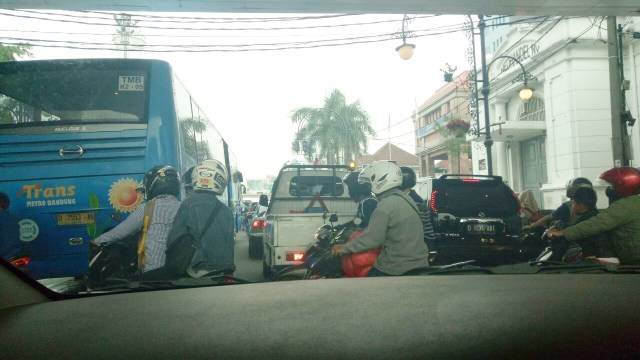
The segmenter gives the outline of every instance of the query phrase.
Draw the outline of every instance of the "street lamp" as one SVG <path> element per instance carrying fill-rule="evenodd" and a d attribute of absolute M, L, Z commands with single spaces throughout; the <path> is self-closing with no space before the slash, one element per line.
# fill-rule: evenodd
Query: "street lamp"
<path fill-rule="evenodd" d="M 406 44 L 406 36 L 407 34 L 405 30 L 405 26 L 409 21 L 409 19 L 405 13 L 403 20 L 401 34 L 403 44 L 395 48 L 399 55 L 403 60 L 407 60 L 411 58 L 413 54 L 415 46 L 414 44 Z"/>
<path fill-rule="evenodd" d="M 485 139 L 484 144 L 486 148 L 487 156 L 487 163 L 488 175 L 493 175 L 492 165 L 492 157 L 491 148 L 493 144 L 493 140 L 491 139 L 490 126 L 489 103 L 489 95 L 490 91 L 488 75 L 488 69 L 497 59 L 502 58 L 510 59 L 518 64 L 522 68 L 524 85 L 519 92 L 519 96 L 523 101 L 527 101 L 533 97 L 533 90 L 527 86 L 527 74 L 522 63 L 514 57 L 506 55 L 502 55 L 495 58 L 487 65 L 486 62 L 486 56 L 484 32 L 486 25 L 483 15 L 479 15 L 479 29 L 481 45 L 482 88 L 481 92 L 483 96 L 485 125 Z"/>

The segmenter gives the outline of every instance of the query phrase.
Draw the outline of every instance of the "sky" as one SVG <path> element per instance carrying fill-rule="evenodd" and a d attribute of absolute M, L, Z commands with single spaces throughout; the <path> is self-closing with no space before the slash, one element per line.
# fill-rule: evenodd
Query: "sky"
<path fill-rule="evenodd" d="M 126 53 L 129 58 L 156 58 L 169 61 L 178 76 L 230 146 L 246 179 L 262 179 L 269 175 L 276 175 L 282 164 L 297 157 L 291 150 L 291 143 L 298 127 L 289 120 L 291 111 L 300 107 L 321 107 L 325 98 L 336 88 L 343 93 L 348 103 L 359 101 L 377 133 L 375 138 L 369 139 L 368 153 L 373 153 L 389 141 L 409 152 L 415 153 L 412 112 L 444 84 L 441 71 L 447 63 L 458 68 L 458 72 L 470 68 L 465 53 L 470 45 L 462 26 L 465 18 L 458 16 L 407 15 L 410 21 L 404 22 L 406 42 L 416 45 L 413 57 L 403 61 L 395 50 L 402 42 L 403 15 L 353 15 L 343 16 L 279 14 L 177 13 L 130 13 L 137 22 L 136 29 L 150 51 Z M 27 41 L 33 45 L 32 59 L 122 57 L 113 42 L 117 26 L 111 13 L 0 10 L 0 43 L 9 44 Z"/>

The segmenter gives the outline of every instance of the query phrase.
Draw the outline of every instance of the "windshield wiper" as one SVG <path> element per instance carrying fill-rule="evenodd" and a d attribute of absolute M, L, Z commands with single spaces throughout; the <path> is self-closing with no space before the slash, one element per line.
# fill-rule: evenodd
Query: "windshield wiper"
<path fill-rule="evenodd" d="M 591 272 L 596 273 L 608 273 L 625 274 L 623 273 L 635 274 L 640 273 L 640 266 L 632 265 L 621 265 L 593 263 L 581 263 L 567 264 L 551 261 L 532 261 L 528 263 L 533 273 L 587 273 Z"/>
<path fill-rule="evenodd" d="M 567 264 L 550 261 L 534 261 L 514 264 L 502 265 L 491 267 L 487 267 L 472 265 L 475 261 L 471 260 L 437 267 L 436 266 L 420 269 L 416 272 L 412 272 L 412 275 L 430 275 L 457 274 L 461 275 L 468 274 L 520 274 L 563 273 L 604 273 L 627 274 L 636 274 L 640 273 L 640 266 L 630 265 L 616 265 L 593 263 L 583 263 Z"/>
<path fill-rule="evenodd" d="M 473 265 L 471 264 L 475 263 L 475 259 L 441 266 L 433 266 L 425 268 L 420 269 L 416 271 L 411 272 L 412 275 L 430 275 L 453 274 L 465 274 L 474 273 L 493 274 L 492 268 Z"/>
<path fill-rule="evenodd" d="M 250 281 L 235 277 L 231 275 L 216 275 L 214 276 L 205 276 L 198 278 L 183 278 L 168 280 L 139 280 L 116 279 L 113 278 L 107 279 L 107 284 L 94 288 L 79 292 L 79 294 L 93 294 L 119 292 L 141 291 L 165 289 L 174 289 L 230 285 L 251 283 Z"/>

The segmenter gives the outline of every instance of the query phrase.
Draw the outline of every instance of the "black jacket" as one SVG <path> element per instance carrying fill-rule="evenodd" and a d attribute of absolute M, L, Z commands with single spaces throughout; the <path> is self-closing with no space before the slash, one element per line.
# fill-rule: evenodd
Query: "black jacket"
<path fill-rule="evenodd" d="M 223 270 L 235 270 L 234 257 L 234 238 L 235 234 L 233 220 L 233 212 L 217 198 L 214 193 L 196 191 L 182 202 L 174 221 L 173 226 L 168 238 L 168 245 L 182 235 L 188 232 L 198 240 L 214 208 L 219 207 L 218 212 L 212 223 L 198 244 L 197 248 L 191 263 L 191 267 L 196 270 L 214 271 Z"/>

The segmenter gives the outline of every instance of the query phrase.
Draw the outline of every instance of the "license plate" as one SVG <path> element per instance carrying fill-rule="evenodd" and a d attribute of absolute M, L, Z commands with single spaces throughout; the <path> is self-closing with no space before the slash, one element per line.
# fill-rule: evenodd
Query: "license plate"
<path fill-rule="evenodd" d="M 91 224 L 95 223 L 95 214 L 92 212 L 81 212 L 79 213 L 63 213 L 57 214 L 57 223 L 59 226 L 78 225 L 82 225 Z"/>
<path fill-rule="evenodd" d="M 496 231 L 495 226 L 494 224 L 467 224 L 466 227 L 466 232 L 469 234 L 485 234 L 494 235 Z"/>

